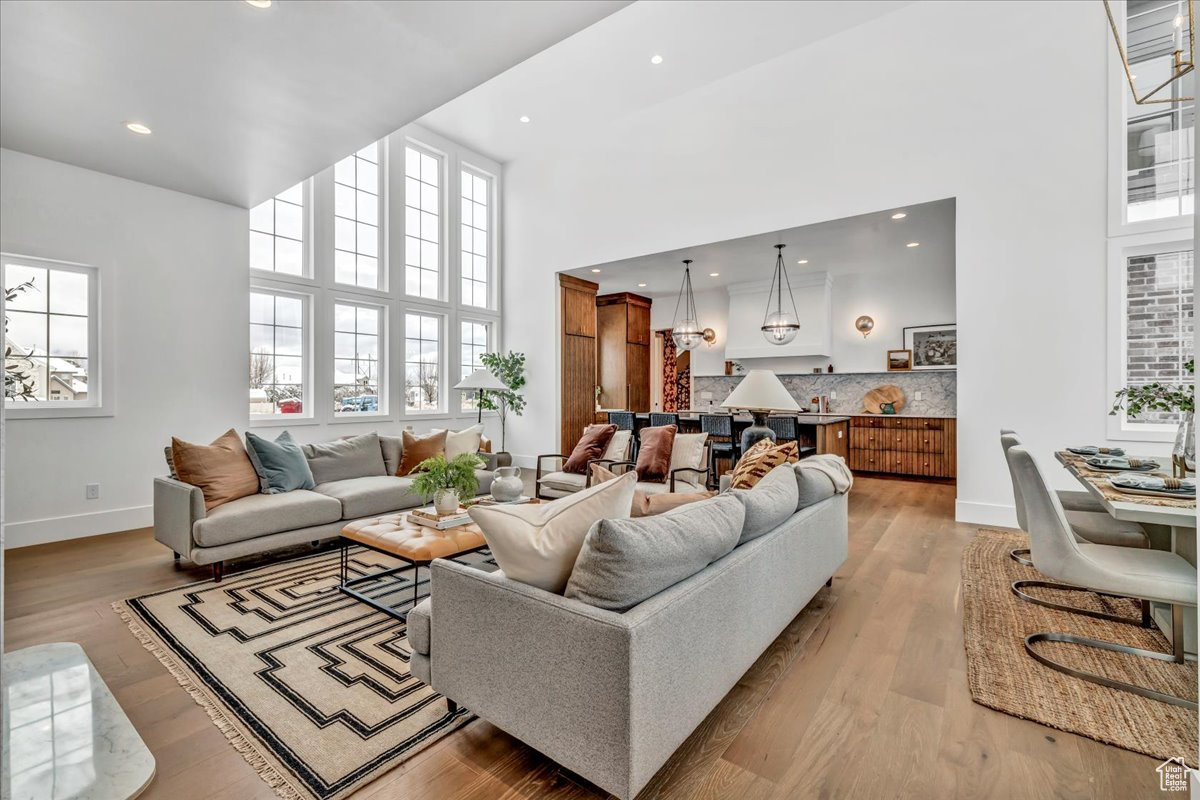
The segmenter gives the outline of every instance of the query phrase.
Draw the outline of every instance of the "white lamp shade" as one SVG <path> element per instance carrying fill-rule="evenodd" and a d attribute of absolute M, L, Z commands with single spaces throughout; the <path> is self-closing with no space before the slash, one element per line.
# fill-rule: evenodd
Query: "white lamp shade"
<path fill-rule="evenodd" d="M 721 407 L 759 411 L 798 411 L 800 407 L 772 370 L 763 369 L 750 370 L 729 396 L 721 403 Z"/>
<path fill-rule="evenodd" d="M 466 377 L 453 387 L 455 389 L 472 389 L 505 390 L 508 388 L 502 381 L 487 369 L 478 369 Z"/>

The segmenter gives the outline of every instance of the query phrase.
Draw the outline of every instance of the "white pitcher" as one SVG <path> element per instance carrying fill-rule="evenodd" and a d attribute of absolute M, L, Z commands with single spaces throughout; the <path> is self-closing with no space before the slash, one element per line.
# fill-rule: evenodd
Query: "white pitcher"
<path fill-rule="evenodd" d="M 495 470 L 495 476 L 491 488 L 492 497 L 498 502 L 512 502 L 521 498 L 524 486 L 521 477 L 521 468 L 513 466 L 499 467 Z"/>

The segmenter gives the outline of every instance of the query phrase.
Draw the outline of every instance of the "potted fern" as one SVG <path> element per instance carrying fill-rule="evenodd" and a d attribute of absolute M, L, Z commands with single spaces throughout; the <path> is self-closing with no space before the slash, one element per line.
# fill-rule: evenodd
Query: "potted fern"
<path fill-rule="evenodd" d="M 448 461 L 441 455 L 421 461 L 411 489 L 428 501 L 432 498 L 435 510 L 440 515 L 452 514 L 457 511 L 462 500 L 474 497 L 478 490 L 478 479 L 474 470 L 484 468 L 484 461 L 474 453 L 463 453 Z"/>

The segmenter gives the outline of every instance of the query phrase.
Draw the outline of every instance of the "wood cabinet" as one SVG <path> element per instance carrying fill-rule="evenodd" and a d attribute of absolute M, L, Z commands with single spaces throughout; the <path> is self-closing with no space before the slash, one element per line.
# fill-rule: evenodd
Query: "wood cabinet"
<path fill-rule="evenodd" d="M 939 418 L 881 415 L 852 417 L 850 422 L 849 463 L 852 470 L 940 478 L 956 478 L 956 420 L 952 418 Z"/>
<path fill-rule="evenodd" d="M 566 275 L 560 275 L 561 319 L 561 411 L 560 452 L 570 453 L 585 429 L 595 418 L 595 388 L 597 371 L 597 330 L 596 297 L 599 286 L 595 283 Z"/>
<path fill-rule="evenodd" d="M 818 454 L 835 454 L 849 460 L 850 431 L 849 422 L 844 421 L 820 425 L 816 427 L 816 448 Z"/>
<path fill-rule="evenodd" d="M 651 299 L 631 293 L 618 293 L 595 297 L 597 357 L 597 379 L 601 389 L 599 400 L 601 407 L 645 412 L 650 410 L 650 346 L 651 340 L 650 317 Z"/>

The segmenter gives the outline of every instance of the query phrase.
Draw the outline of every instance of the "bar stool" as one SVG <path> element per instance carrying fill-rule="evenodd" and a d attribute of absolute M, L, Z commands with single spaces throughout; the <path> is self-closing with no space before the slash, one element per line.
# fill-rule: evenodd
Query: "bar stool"
<path fill-rule="evenodd" d="M 679 413 L 653 412 L 649 413 L 649 426 L 654 427 L 660 427 L 670 425 L 674 425 L 678 431 L 680 424 Z"/>
<path fill-rule="evenodd" d="M 796 442 L 799 457 L 804 458 L 815 453 L 817 449 L 813 446 L 801 446 L 799 439 L 799 424 L 796 416 L 767 416 L 767 425 L 773 432 L 777 443 L 792 441 Z"/>
<path fill-rule="evenodd" d="M 636 460 L 639 443 L 637 434 L 636 417 L 633 411 L 609 411 L 608 416 L 609 424 L 613 425 L 619 430 L 627 430 L 631 432 L 631 459 Z"/>
<path fill-rule="evenodd" d="M 717 485 L 716 464 L 716 458 L 728 458 L 732 466 L 740 457 L 740 446 L 733 432 L 733 414 L 701 414 L 699 418 L 701 432 L 708 434 L 708 486 Z"/>

